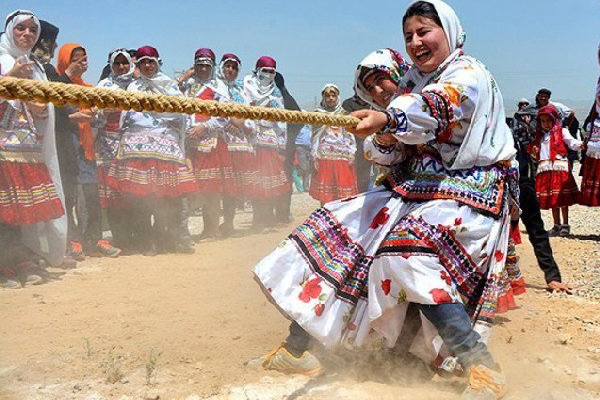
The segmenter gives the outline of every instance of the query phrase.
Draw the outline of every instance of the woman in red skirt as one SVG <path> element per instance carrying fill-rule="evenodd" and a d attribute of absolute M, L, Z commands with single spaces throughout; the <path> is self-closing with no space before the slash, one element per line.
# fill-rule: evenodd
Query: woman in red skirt
<path fill-rule="evenodd" d="M 575 151 L 581 149 L 582 142 L 572 137 L 567 129 L 562 127 L 560 118 L 557 109 L 550 104 L 539 109 L 537 116 L 537 129 L 536 136 L 529 147 L 529 151 L 538 163 L 536 182 L 536 190 L 541 209 L 552 209 L 554 227 L 548 232 L 552 235 L 569 236 L 570 228 L 568 220 L 568 207 L 577 203 L 579 192 L 573 176 L 569 169 L 567 147 Z M 561 212 L 563 220 L 561 225 Z"/>
<path fill-rule="evenodd" d="M 270 227 L 278 223 L 286 223 L 288 216 L 284 209 L 281 197 L 287 194 L 291 189 L 290 183 L 286 176 L 284 168 L 285 153 L 287 134 L 287 124 L 278 122 L 262 121 L 257 121 L 253 138 L 256 154 L 257 181 L 256 190 L 252 196 L 254 211 L 254 228 L 259 231 L 266 227 Z M 244 78 L 244 95 L 251 105 L 265 107 L 284 108 L 282 94 L 276 86 L 274 81 L 276 72 L 276 61 L 270 57 L 264 56 L 258 59 L 254 72 Z"/>
<path fill-rule="evenodd" d="M 311 152 L 313 160 L 314 170 L 310 186 L 309 194 L 323 205 L 328 202 L 354 195 L 358 193 L 357 182 L 354 166 L 354 159 L 357 148 L 354 136 L 343 128 L 322 126 L 313 128 L 311 139 Z M 322 91 L 322 99 L 321 106 L 315 111 L 333 114 L 344 113 L 339 100 L 339 88 L 333 84 L 326 84 Z"/>
<path fill-rule="evenodd" d="M 0 99 L 0 230 L 3 246 L 0 258 L 0 272 L 3 287 L 18 287 L 22 284 L 37 284 L 43 281 L 32 262 L 36 253 L 52 265 L 58 265 L 62 263 L 66 248 L 66 225 L 54 133 L 54 107 L 50 104 Z M 0 38 L 0 75 L 39 80 L 48 80 L 41 65 L 30 60 L 30 53 L 40 34 L 40 22 L 30 11 L 18 10 L 7 16 L 5 31 Z"/>
<path fill-rule="evenodd" d="M 595 103 L 590 115 L 589 135 L 585 143 L 585 158 L 582 164 L 582 182 L 579 203 L 586 206 L 595 207 L 600 206 L 600 113 L 600 78 L 597 85 Z M 599 59 L 600 57 L 600 48 L 599 50 Z"/>
<path fill-rule="evenodd" d="M 219 232 L 220 206 L 222 197 L 234 195 L 236 188 L 234 184 L 232 163 L 231 156 L 224 138 L 224 129 L 231 121 L 226 118 L 214 118 L 200 114 L 193 114 L 188 121 L 188 132 L 189 144 L 188 155 L 191 160 L 200 200 L 202 204 L 202 212 L 204 227 L 199 239 L 213 239 L 217 237 Z M 220 81 L 216 79 L 215 66 L 215 54 L 211 49 L 201 48 L 196 51 L 194 57 L 194 75 L 187 81 L 183 83 L 185 96 L 205 100 L 228 101 L 227 87 Z"/>
<path fill-rule="evenodd" d="M 251 137 L 256 127 L 255 122 L 250 120 L 243 121 L 230 117 L 230 122 L 224 129 L 224 136 L 231 158 L 235 190 L 232 195 L 224 194 L 223 203 L 224 222 L 220 228 L 220 233 L 226 237 L 234 232 L 233 223 L 236 206 L 243 203 L 246 198 L 251 198 L 256 191 L 257 171 L 255 164 L 255 158 L 254 147 L 251 142 Z M 227 53 L 222 56 L 217 75 L 218 79 L 227 87 L 229 101 L 244 104 L 249 104 L 244 95 L 243 81 L 237 79 L 241 66 L 241 60 L 235 54 Z"/>
<path fill-rule="evenodd" d="M 121 139 L 115 163 L 111 165 L 106 179 L 111 188 L 128 197 L 131 204 L 135 205 L 136 232 L 138 241 L 145 255 L 154 255 L 158 249 L 164 251 L 193 252 L 191 245 L 183 240 L 184 232 L 181 219 L 184 196 L 195 191 L 197 187 L 191 170 L 187 165 L 185 154 L 185 115 L 179 114 L 129 111 L 121 114 Z M 160 71 L 161 63 L 158 52 L 154 47 L 144 46 L 137 50 L 137 62 L 141 75 L 128 86 L 127 90 L 133 92 L 141 92 L 174 96 L 181 96 L 177 83 Z M 150 227 L 151 215 L 154 215 L 154 226 Z"/>

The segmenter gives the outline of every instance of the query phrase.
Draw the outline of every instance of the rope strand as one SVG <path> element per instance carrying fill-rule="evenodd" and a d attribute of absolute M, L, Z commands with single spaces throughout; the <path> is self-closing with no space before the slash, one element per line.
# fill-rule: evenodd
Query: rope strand
<path fill-rule="evenodd" d="M 32 101 L 46 103 L 50 102 L 58 106 L 69 105 L 86 108 L 94 107 L 127 110 L 190 114 L 198 113 L 216 117 L 233 117 L 241 119 L 260 120 L 298 124 L 321 125 L 353 128 L 358 125 L 359 119 L 348 115 L 336 115 L 313 112 L 293 111 L 284 109 L 249 106 L 235 103 L 219 102 L 185 97 L 169 96 L 154 94 L 128 92 L 123 90 L 115 90 L 80 86 L 55 82 L 50 82 L 9 77 L 0 77 L 0 98 L 11 100 Z"/>

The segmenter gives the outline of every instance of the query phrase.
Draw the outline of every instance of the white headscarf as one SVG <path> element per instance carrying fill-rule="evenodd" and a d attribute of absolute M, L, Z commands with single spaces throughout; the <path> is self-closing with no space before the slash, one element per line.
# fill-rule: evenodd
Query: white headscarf
<path fill-rule="evenodd" d="M 16 59 L 22 56 L 30 57 L 31 49 L 19 49 L 14 42 L 14 27 L 27 20 L 33 20 L 37 27 L 37 34 L 35 40 L 32 42 L 35 44 L 39 38 L 41 31 L 41 26 L 38 19 L 31 11 L 25 10 L 17 10 L 7 16 L 5 24 L 5 30 L 0 39 L 0 53 L 6 53 Z"/>
<path fill-rule="evenodd" d="M 121 89 L 126 90 L 128 86 L 134 80 L 133 75 L 135 70 L 135 66 L 133 62 L 129 53 L 124 49 L 119 49 L 111 52 L 109 60 L 110 73 L 108 77 L 100 81 L 97 86 L 98 87 L 110 89 Z M 127 73 L 120 75 L 115 75 L 113 69 L 113 65 L 116 59 L 120 55 L 125 57 L 129 63 L 130 67 L 129 71 Z"/>
<path fill-rule="evenodd" d="M 127 87 L 127 91 L 138 92 L 150 92 L 158 94 L 173 96 L 183 96 L 178 86 L 177 82 L 165 74 L 161 72 L 161 62 L 160 58 L 147 56 L 145 56 L 138 59 L 137 60 L 138 65 L 142 60 L 147 59 L 154 60 L 157 65 L 157 72 L 151 77 L 146 77 L 143 73 Z"/>
<path fill-rule="evenodd" d="M 35 252 L 43 257 L 52 265 L 58 265 L 62 264 L 66 249 L 67 220 L 65 215 L 58 218 L 42 223 L 21 226 L 24 243 Z M 48 118 L 43 120 L 35 119 L 34 122 L 38 135 L 42 135 L 42 152 L 44 161 L 60 199 L 65 205 L 56 150 L 54 123 L 54 105 L 48 102 Z M 38 34 L 35 43 L 40 33 L 40 25 L 38 19 L 30 11 L 18 10 L 7 16 L 6 30 L 0 39 L 0 69 L 4 72 L 12 69 L 18 57 L 25 56 L 29 57 L 31 49 L 20 50 L 14 43 L 13 30 L 16 25 L 31 18 L 38 27 Z M 46 81 L 47 77 L 41 65 L 36 64 L 31 79 Z M 17 107 L 22 107 L 21 101 L 10 101 Z M 11 16 L 16 14 L 11 20 L 7 21 Z"/>
<path fill-rule="evenodd" d="M 266 106 L 269 102 L 271 96 L 275 90 L 276 86 L 273 78 L 269 84 L 265 85 L 258 77 L 264 68 L 257 68 L 252 74 L 245 77 L 244 80 L 244 96 L 250 101 L 254 102 L 255 105 L 260 106 Z"/>
<path fill-rule="evenodd" d="M 199 59 L 203 62 L 198 63 L 196 59 L 195 65 L 203 64 L 210 65 L 211 69 L 211 75 L 206 79 L 202 80 L 198 79 L 195 75 L 191 77 L 186 85 L 190 87 L 194 87 L 196 85 L 200 85 L 204 87 L 207 87 L 216 93 L 225 100 L 229 100 L 230 96 L 227 83 L 222 79 L 218 79 L 215 62 L 210 58 L 206 57 L 206 58 Z"/>
<path fill-rule="evenodd" d="M 323 99 L 321 100 L 320 105 L 316 110 L 316 112 L 323 112 L 327 113 L 340 114 L 344 112 L 339 97 L 340 91 L 338 86 L 332 83 L 326 83 L 321 92 L 322 96 L 324 95 L 325 91 L 329 89 L 333 89 L 337 91 L 338 95 L 338 100 L 336 105 L 332 108 L 328 108 L 325 103 Z"/>
<path fill-rule="evenodd" d="M 135 69 L 135 66 L 129 52 L 124 49 L 120 49 L 112 52 L 109 60 L 110 66 L 110 74 L 109 76 L 111 80 L 124 89 L 133 81 L 133 77 Z M 113 66 L 116 60 L 119 55 L 125 57 L 129 64 L 129 70 L 126 74 L 117 75 L 114 73 Z"/>
<path fill-rule="evenodd" d="M 433 5 L 437 12 L 447 39 L 451 53 L 458 49 L 462 48 L 466 39 L 466 34 L 454 10 L 446 3 L 440 0 L 423 0 Z M 411 3 L 411 5 L 418 1 L 416 0 Z"/>
<path fill-rule="evenodd" d="M 465 57 L 468 61 L 471 69 L 468 73 L 472 74 L 477 83 L 478 93 L 478 100 L 462 143 L 459 148 L 446 144 L 440 145 L 439 150 L 446 168 L 453 170 L 464 169 L 469 169 L 475 166 L 487 166 L 500 162 L 514 159 L 515 149 L 512 135 L 505 121 L 505 114 L 502 96 L 494 79 L 491 74 L 482 63 L 470 57 Z M 436 82 L 452 64 L 463 58 L 461 48 L 464 43 L 466 35 L 456 14 L 452 8 L 441 0 L 424 0 L 434 6 L 440 18 L 451 52 L 447 59 L 433 72 L 426 74 L 422 74 L 414 67 L 407 73 L 406 80 L 410 86 L 414 86 L 411 93 L 421 93 L 426 86 Z"/>

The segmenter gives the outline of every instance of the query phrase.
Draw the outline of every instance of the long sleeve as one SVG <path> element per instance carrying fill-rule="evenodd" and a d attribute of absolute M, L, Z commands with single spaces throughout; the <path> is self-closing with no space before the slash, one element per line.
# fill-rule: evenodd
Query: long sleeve
<path fill-rule="evenodd" d="M 400 143 L 390 147 L 385 147 L 378 144 L 375 140 L 375 135 L 371 135 L 364 140 L 363 144 L 365 160 L 366 159 L 379 165 L 386 166 L 390 166 L 401 162 L 406 159 L 406 154 L 404 145 Z"/>
<path fill-rule="evenodd" d="M 399 123 L 398 132 L 394 135 L 400 142 L 408 144 L 423 144 L 435 139 L 439 143 L 443 143 L 453 146 L 458 147 L 462 144 L 466 131 L 465 127 L 469 125 L 479 99 L 478 81 L 476 76 L 468 71 L 460 62 L 456 66 L 450 66 L 438 83 L 429 84 L 418 94 L 411 94 L 399 96 L 389 105 L 396 110 Z"/>
<path fill-rule="evenodd" d="M 562 134 L 563 140 L 569 149 L 576 151 L 580 150 L 582 143 L 582 141 L 577 139 L 572 136 L 567 128 L 563 128 L 562 130 Z"/>
<path fill-rule="evenodd" d="M 311 132 L 310 137 L 310 151 L 311 157 L 314 161 L 315 160 L 317 159 L 318 149 L 320 138 L 325 128 L 321 126 L 311 126 L 310 128 Z"/>

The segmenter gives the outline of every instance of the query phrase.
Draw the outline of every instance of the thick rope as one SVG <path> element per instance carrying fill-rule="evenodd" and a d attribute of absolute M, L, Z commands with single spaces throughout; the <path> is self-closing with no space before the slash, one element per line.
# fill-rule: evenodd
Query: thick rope
<path fill-rule="evenodd" d="M 359 119 L 348 115 L 336 115 L 323 113 L 294 111 L 281 109 L 250 106 L 233 103 L 210 101 L 191 98 L 153 94 L 128 92 L 123 90 L 115 90 L 52 82 L 41 81 L 8 77 L 0 77 L 0 98 L 12 100 L 32 101 L 46 103 L 50 102 L 59 106 L 68 105 L 86 108 L 92 107 L 127 110 L 192 114 L 197 113 L 217 117 L 235 117 L 241 119 L 274 121 L 299 124 L 322 125 L 352 128 L 357 126 Z"/>

